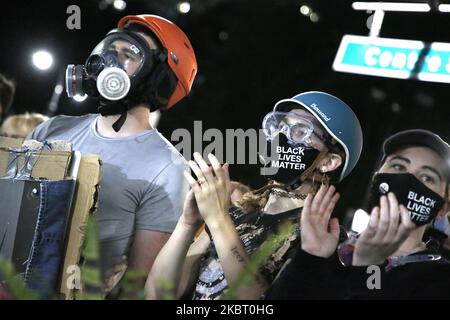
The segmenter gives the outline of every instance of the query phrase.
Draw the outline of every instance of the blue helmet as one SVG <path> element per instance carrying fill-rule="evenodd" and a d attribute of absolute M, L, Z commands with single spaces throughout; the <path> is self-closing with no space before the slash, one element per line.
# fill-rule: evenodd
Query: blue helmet
<path fill-rule="evenodd" d="M 327 93 L 316 91 L 309 91 L 297 95 L 290 99 L 285 99 L 280 101 L 275 104 L 274 111 L 284 111 L 289 108 L 292 109 L 292 103 L 297 104 L 304 108 L 313 114 L 331 136 L 338 142 L 345 152 L 345 161 L 339 181 L 346 177 L 355 167 L 362 151 L 363 139 L 361 126 L 358 119 L 353 111 L 346 103 L 334 96 Z"/>

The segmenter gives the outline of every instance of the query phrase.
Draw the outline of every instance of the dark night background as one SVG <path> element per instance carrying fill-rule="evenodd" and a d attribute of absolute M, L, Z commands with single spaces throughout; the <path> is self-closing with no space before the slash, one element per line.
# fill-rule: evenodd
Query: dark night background
<path fill-rule="evenodd" d="M 364 135 L 364 150 L 356 169 L 340 186 L 342 197 L 338 210 L 341 216 L 345 208 L 357 208 L 363 201 L 372 172 L 376 165 L 382 140 L 388 135 L 407 128 L 423 128 L 432 130 L 448 141 L 450 137 L 448 98 L 448 84 L 390 79 L 333 72 L 331 66 L 343 34 L 368 35 L 366 21 L 370 14 L 351 9 L 351 1 L 301 0 L 191 0 L 191 12 L 182 15 L 177 9 L 178 1 L 170 0 L 149 1 L 128 0 L 125 11 L 116 11 L 111 4 L 104 10 L 99 9 L 100 0 L 72 1 L 2 1 L 0 28 L 1 35 L 0 72 L 14 79 L 18 85 L 12 112 L 17 113 L 32 111 L 46 113 L 59 74 L 63 73 L 68 63 L 83 64 L 92 49 L 117 22 L 123 15 L 149 13 L 163 16 L 178 24 L 190 38 L 198 59 L 199 71 L 190 96 L 163 115 L 157 129 L 169 139 L 173 130 L 180 128 L 192 129 L 194 120 L 203 120 L 203 131 L 209 128 L 243 128 L 260 128 L 262 118 L 278 100 L 309 90 L 321 90 L 335 95 L 347 102 L 354 110 L 361 122 Z M 380 36 L 434 42 L 450 42 L 450 14 L 432 13 L 386 13 Z M 231 168 L 232 178 L 259 188 L 265 182 L 258 174 L 258 165 L 236 165 Z M 63 92 L 57 113 L 76 115 L 96 111 L 93 100 L 77 103 L 68 99 Z M 33 67 L 30 56 L 36 49 L 46 49 L 54 55 L 54 65 L 50 70 L 40 71 Z M 69 30 L 65 27 L 68 15 L 65 10 L 71 3 L 81 7 L 81 30 Z M 299 12 L 300 5 L 308 5 L 320 17 L 316 24 Z"/>

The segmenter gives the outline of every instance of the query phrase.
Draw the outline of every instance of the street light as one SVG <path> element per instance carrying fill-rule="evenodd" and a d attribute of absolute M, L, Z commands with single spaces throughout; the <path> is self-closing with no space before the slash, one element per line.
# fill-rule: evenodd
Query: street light
<path fill-rule="evenodd" d="M 127 5 L 125 1 L 121 0 L 115 0 L 113 3 L 113 5 L 116 10 L 123 11 L 125 9 Z"/>
<path fill-rule="evenodd" d="M 44 50 L 41 50 L 36 52 L 32 55 L 32 59 L 34 66 L 40 70 L 47 70 L 52 66 L 53 62 L 53 56 L 48 52 Z"/>
<path fill-rule="evenodd" d="M 189 2 L 181 2 L 180 4 L 179 2 L 178 9 L 180 12 L 181 13 L 185 14 L 189 12 L 191 8 L 191 6 Z"/>

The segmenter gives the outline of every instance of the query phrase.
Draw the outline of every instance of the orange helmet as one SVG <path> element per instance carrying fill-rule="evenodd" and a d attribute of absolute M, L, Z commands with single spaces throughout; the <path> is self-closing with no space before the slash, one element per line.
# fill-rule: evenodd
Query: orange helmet
<path fill-rule="evenodd" d="M 123 28 L 130 24 L 136 24 L 141 25 L 149 29 L 159 40 L 162 45 L 167 51 L 167 64 L 174 74 L 178 81 L 174 90 L 166 103 L 159 108 L 164 109 L 168 109 L 184 97 L 189 94 L 197 71 L 197 63 L 195 53 L 189 40 L 185 34 L 180 28 L 170 21 L 161 17 L 153 15 L 130 15 L 122 18 L 118 23 L 118 28 Z"/>

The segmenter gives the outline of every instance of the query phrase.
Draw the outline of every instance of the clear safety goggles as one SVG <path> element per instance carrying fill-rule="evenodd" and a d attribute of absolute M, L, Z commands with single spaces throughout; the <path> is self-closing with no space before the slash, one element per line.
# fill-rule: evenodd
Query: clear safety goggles
<path fill-rule="evenodd" d="M 312 139 L 313 135 L 319 139 L 323 144 L 327 146 L 329 145 L 330 137 L 326 132 L 319 132 L 313 123 L 314 119 L 310 118 L 290 112 L 280 112 L 276 111 L 268 113 L 264 118 L 262 125 L 263 131 L 268 139 L 273 139 L 277 134 L 282 133 L 292 142 L 297 143 L 301 143 L 311 147 L 313 143 Z"/>

